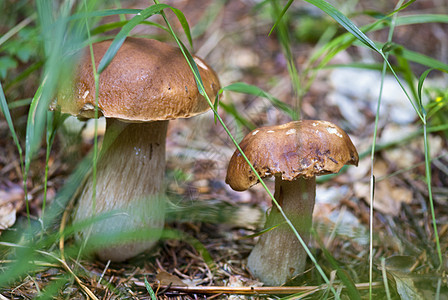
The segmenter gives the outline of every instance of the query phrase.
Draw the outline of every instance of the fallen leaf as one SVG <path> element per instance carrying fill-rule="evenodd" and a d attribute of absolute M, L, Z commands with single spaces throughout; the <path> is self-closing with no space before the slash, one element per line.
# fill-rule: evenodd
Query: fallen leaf
<path fill-rule="evenodd" d="M 163 272 L 159 272 L 156 276 L 156 279 L 159 283 L 161 285 L 183 286 L 189 286 L 186 284 L 178 277 L 169 273 L 162 271 Z"/>
<path fill-rule="evenodd" d="M 374 209 L 390 215 L 397 215 L 401 208 L 401 203 L 411 203 L 413 194 L 411 190 L 396 185 L 388 178 L 384 178 L 384 179 L 375 183 L 374 204 L 373 203 Z M 371 196 L 370 195 L 370 184 L 365 182 L 356 182 L 354 185 L 354 191 L 357 197 L 365 199 L 370 205 Z M 374 173 L 377 180 L 383 176 L 387 176 L 387 164 L 382 160 L 378 160 L 375 164 L 374 169 Z"/>

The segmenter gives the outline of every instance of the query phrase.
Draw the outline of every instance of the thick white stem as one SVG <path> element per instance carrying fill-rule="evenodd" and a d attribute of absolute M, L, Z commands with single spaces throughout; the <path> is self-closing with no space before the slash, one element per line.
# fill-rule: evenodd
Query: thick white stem
<path fill-rule="evenodd" d="M 95 253 L 101 260 L 123 261 L 151 248 L 160 237 L 160 232 L 163 227 L 165 213 L 163 195 L 163 182 L 165 171 L 165 146 L 168 121 L 158 121 L 147 123 L 126 123 L 108 119 L 106 131 L 97 167 L 96 196 L 94 201 L 92 175 L 88 180 L 81 195 L 74 213 L 74 222 L 76 222 L 106 213 L 114 212 L 112 216 L 104 220 L 93 223 L 91 227 L 83 230 L 79 235 L 83 240 L 89 236 L 89 242 L 95 242 L 95 236 L 104 234 L 130 232 L 140 229 L 155 229 L 149 237 L 102 248 Z"/>
<path fill-rule="evenodd" d="M 259 240 L 250 254 L 248 260 L 248 266 L 252 273 L 266 285 L 275 286 L 281 285 L 297 275 L 304 271 L 307 255 L 297 238 L 289 226 L 285 224 L 284 219 L 274 204 L 267 218 L 265 228 L 271 227 L 277 224 L 283 223 L 283 224 L 268 232 L 260 236 Z M 307 179 L 301 177 L 293 181 L 283 181 L 280 177 L 276 177 L 275 186 L 275 192 L 274 196 L 306 244 L 309 240 L 310 230 L 312 222 L 312 216 L 315 199 L 315 178 Z"/>

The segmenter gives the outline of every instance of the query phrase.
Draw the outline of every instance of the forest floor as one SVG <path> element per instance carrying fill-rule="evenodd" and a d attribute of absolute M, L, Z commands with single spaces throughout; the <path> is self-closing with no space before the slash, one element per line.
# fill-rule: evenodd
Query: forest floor
<path fill-rule="evenodd" d="M 369 240 L 371 152 L 381 75 L 379 70 L 337 67 L 321 69 L 315 74 L 305 67 L 316 50 L 319 37 L 325 30 L 317 25 L 331 21 L 315 8 L 297 0 L 289 10 L 291 22 L 291 50 L 300 74 L 304 76 L 303 85 L 310 84 L 301 98 L 302 118 L 331 121 L 346 130 L 360 153 L 359 167 L 352 166 L 335 177 L 319 179 L 313 219 L 314 233 L 309 246 L 318 263 L 334 284 L 335 289 L 347 297 L 339 276 L 343 272 L 356 284 L 362 299 L 368 296 L 370 241 L 373 245 L 373 299 L 386 299 L 385 280 L 389 285 L 391 299 L 432 299 L 437 294 L 442 299 L 448 299 L 448 155 L 447 130 L 429 132 L 433 204 L 443 262 L 439 262 L 426 178 L 422 128 L 417 115 L 391 74 L 386 74 L 376 144 L 374 171 L 376 180 L 373 222 L 373 241 Z M 244 192 L 234 192 L 225 182 L 227 165 L 235 147 L 219 123 L 215 123 L 212 112 L 194 118 L 171 121 L 168 129 L 166 187 L 170 202 L 166 225 L 167 230 L 181 233 L 182 238 L 162 240 L 154 250 L 140 255 L 124 263 L 104 263 L 87 256 L 66 256 L 63 264 L 59 259 L 60 249 L 75 244 L 73 239 L 58 241 L 44 251 L 57 256 L 52 263 L 44 263 L 36 270 L 1 291 L 0 299 L 33 299 L 51 288 L 56 278 L 66 278 L 54 297 L 62 299 L 87 299 L 88 290 L 99 299 L 152 299 L 144 281 L 150 283 L 159 299 L 178 299 L 258 297 L 282 298 L 277 289 L 244 296 L 220 291 L 217 287 L 262 287 L 246 267 L 247 258 L 257 239 L 249 237 L 263 228 L 265 213 L 271 205 L 270 198 L 260 184 Z M 293 107 L 297 105 L 285 57 L 276 33 L 268 35 L 272 25 L 269 9 L 258 6 L 255 1 L 194 1 L 173 1 L 172 5 L 182 10 L 197 34 L 194 43 L 196 55 L 205 59 L 215 70 L 223 87 L 238 81 L 257 86 Z M 28 222 L 19 156 L 10 136 L 7 122 L 0 116 L 0 224 L 3 228 L 3 235 L 21 230 Z M 58 132 L 49 160 L 47 199 L 49 205 L 81 161 L 93 148 L 92 123 L 82 124 L 72 120 L 83 132 L 69 124 Z M 411 49 L 447 63 L 448 31 L 446 24 L 422 24 L 395 28 L 394 41 Z M 291 118 L 262 97 L 226 92 L 220 99 L 227 107 L 234 106 L 240 117 L 255 127 L 287 123 Z M 31 222 L 38 222 L 44 197 L 45 145 L 32 162 L 27 185 Z M 291 283 L 304 298 L 321 299 L 324 295 L 323 281 L 313 263 L 308 259 L 305 272 Z M 363 47 L 348 47 L 331 61 L 331 65 L 380 62 L 379 58 Z M 219 113 L 238 142 L 250 131 L 227 110 L 219 108 Z M 418 1 L 402 13 L 441 13 L 432 1 Z M 11 110 L 20 137 L 24 137 L 28 110 L 20 108 Z M 446 89 L 447 75 L 434 72 L 425 85 L 434 89 Z M 131 34 L 138 35 L 153 35 L 167 39 L 161 32 L 138 26 Z M 361 0 L 355 11 L 374 9 L 390 12 L 394 7 L 370 7 Z M 5 97 L 31 97 L 34 91 L 27 90 L 22 92 L 10 91 Z M 382 30 L 368 35 L 384 43 L 388 31 Z M 203 291 L 174 290 L 175 286 L 187 288 L 208 287 L 210 295 Z M 359 26 L 373 20 L 361 15 L 354 18 Z M 418 78 L 424 69 L 416 64 L 410 66 Z M 135 8 L 146 7 L 143 2 L 131 4 Z M 273 190 L 274 180 L 266 180 L 268 187 Z M 174 15 L 168 14 L 173 24 L 177 24 Z M 100 123 L 100 140 L 105 127 Z M 8 264 L 5 257 L 0 266 Z M 180 25 L 174 28 L 181 33 Z"/>

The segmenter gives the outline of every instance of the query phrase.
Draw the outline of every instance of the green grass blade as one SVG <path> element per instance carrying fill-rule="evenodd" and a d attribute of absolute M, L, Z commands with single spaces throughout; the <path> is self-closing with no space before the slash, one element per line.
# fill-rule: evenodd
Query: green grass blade
<path fill-rule="evenodd" d="M 338 276 L 344 284 L 346 288 L 349 299 L 362 299 L 361 296 L 352 279 L 346 271 L 341 268 L 335 258 L 331 254 L 325 246 L 314 229 L 312 227 L 311 232 L 312 234 L 319 245 L 319 247 L 322 251 L 326 259 L 330 264 L 336 271 Z"/>
<path fill-rule="evenodd" d="M 103 10 L 87 12 L 83 12 L 74 14 L 63 21 L 65 21 L 82 20 L 86 18 L 99 17 L 103 17 L 116 15 L 127 14 L 138 14 L 142 12 L 142 10 L 140 9 L 110 9 L 108 10 Z"/>
<path fill-rule="evenodd" d="M 39 148 L 41 144 L 41 138 L 46 119 L 42 117 L 42 106 L 44 105 L 41 101 L 46 80 L 40 85 L 35 94 L 31 103 L 28 115 L 26 129 L 25 152 L 25 157 L 24 166 L 22 171 L 24 191 L 25 193 L 25 200 L 27 216 L 30 222 L 30 217 L 29 204 L 27 194 L 27 183 L 29 168 L 30 170 L 31 161 L 33 157 Z M 46 116 L 46 110 L 45 113 Z"/>
<path fill-rule="evenodd" d="M 349 19 L 334 7 L 326 1 L 320 0 L 304 0 L 314 5 L 329 15 L 349 32 L 368 47 L 377 52 L 380 52 L 380 50 L 376 48 L 376 45 Z"/>
<path fill-rule="evenodd" d="M 432 70 L 428 69 L 420 76 L 418 84 L 419 105 L 421 112 L 424 117 L 423 127 L 424 139 L 425 161 L 425 166 L 426 182 L 428 190 L 429 203 L 433 225 L 434 235 L 437 251 L 439 262 L 439 266 L 441 266 L 443 262 L 443 259 L 438 232 L 433 199 L 432 190 L 431 162 L 429 142 L 428 141 L 427 115 L 423 105 L 422 97 L 421 96 L 424 82 L 428 75 Z"/>
<path fill-rule="evenodd" d="M 26 130 L 25 158 L 25 174 L 28 172 L 31 161 L 35 153 L 39 149 L 40 143 L 40 136 L 37 131 L 38 127 L 43 127 L 43 124 L 35 124 L 38 123 L 42 123 L 42 119 L 36 117 L 39 103 L 42 98 L 43 91 L 45 83 L 45 79 L 44 82 L 40 85 L 35 94 L 33 98 L 30 106 L 27 123 Z"/>
<path fill-rule="evenodd" d="M 170 7 L 170 9 L 174 12 L 178 19 L 185 33 L 190 45 L 190 47 L 193 47 L 193 43 L 190 29 L 189 25 L 185 16 L 182 11 L 173 7 Z"/>
<path fill-rule="evenodd" d="M 415 62 L 427 67 L 437 69 L 444 72 L 448 73 L 448 64 L 446 64 L 440 61 L 425 55 L 421 53 L 419 53 L 409 50 L 402 46 L 396 46 L 393 51 L 392 49 L 392 54 L 403 57 L 404 58 L 410 61 Z"/>
<path fill-rule="evenodd" d="M 448 23 L 448 15 L 444 14 L 419 14 L 417 15 L 413 15 L 399 16 L 396 21 L 396 26 L 413 25 L 418 24 L 439 23 Z"/>
<path fill-rule="evenodd" d="M 350 33 L 346 33 L 339 36 L 334 39 L 312 55 L 309 60 L 308 64 L 311 65 L 316 61 L 320 62 L 317 68 L 321 68 L 327 64 L 337 53 L 348 48 L 356 39 Z M 401 26 L 428 23 L 448 23 L 448 15 L 425 14 L 421 15 L 398 16 L 396 20 L 396 26 Z M 389 26 L 389 22 L 386 22 L 382 19 L 361 27 L 360 29 L 364 32 L 377 31 L 385 28 Z"/>
<path fill-rule="evenodd" d="M 220 102 L 220 107 L 227 113 L 233 116 L 236 122 L 252 131 L 252 130 L 256 129 L 256 125 L 253 122 L 242 116 L 233 103 L 228 103 Z M 217 110 L 216 106 L 214 109 Z"/>
<path fill-rule="evenodd" d="M 144 279 L 145 286 L 151 298 L 151 300 L 155 300 L 157 299 L 155 294 L 151 286 L 147 280 L 146 276 Z"/>
<path fill-rule="evenodd" d="M 289 0 L 288 2 L 280 13 L 277 17 L 276 21 L 272 27 L 268 35 L 270 36 L 276 27 L 278 26 L 286 12 L 292 4 L 295 1 L 293 0 Z"/>
<path fill-rule="evenodd" d="M 46 144 L 46 161 L 45 166 L 44 185 L 44 189 L 41 218 L 43 219 L 44 217 L 46 205 L 47 195 L 48 173 L 49 169 L 49 165 L 50 153 L 56 134 L 57 130 L 67 118 L 68 116 L 67 114 L 63 115 L 58 111 L 47 111 L 47 121 Z"/>
<path fill-rule="evenodd" d="M 425 81 L 428 75 L 432 70 L 433 69 L 427 69 L 420 77 L 418 83 L 418 92 L 417 90 L 418 96 L 418 101 L 419 107 L 426 116 L 426 114 L 422 101 L 422 93 L 424 81 Z"/>
<path fill-rule="evenodd" d="M 100 25 L 91 30 L 90 34 L 92 35 L 96 35 L 107 32 L 108 31 L 123 27 L 123 26 L 127 24 L 131 20 L 124 20 L 126 21 L 121 21 L 109 23 L 101 25 Z M 147 25 L 156 27 L 165 31 L 169 32 L 169 30 L 165 27 L 157 23 L 148 21 L 143 21 L 139 24 L 143 25 Z"/>
<path fill-rule="evenodd" d="M 278 99 L 256 86 L 252 85 L 242 82 L 236 82 L 238 83 L 233 83 L 229 85 L 222 88 L 223 91 L 230 91 L 234 92 L 247 94 L 259 97 L 262 97 L 268 100 L 278 109 L 285 113 L 293 119 L 296 119 L 297 115 L 294 109 L 287 104 Z"/>
<path fill-rule="evenodd" d="M 20 143 L 16 134 L 8 106 L 5 95 L 4 94 L 1 82 L 0 83 L 0 106 L 9 128 L 12 137 L 14 142 L 15 143 L 18 150 L 22 168 L 23 169 L 22 148 L 20 145 Z"/>
<path fill-rule="evenodd" d="M 161 12 L 165 8 L 169 8 L 169 5 L 161 4 L 155 4 L 143 10 L 137 15 L 130 20 L 121 30 L 116 36 L 113 41 L 109 48 L 106 52 L 101 60 L 97 71 L 100 75 L 104 70 L 110 63 L 132 29 L 146 19 L 153 15 Z"/>

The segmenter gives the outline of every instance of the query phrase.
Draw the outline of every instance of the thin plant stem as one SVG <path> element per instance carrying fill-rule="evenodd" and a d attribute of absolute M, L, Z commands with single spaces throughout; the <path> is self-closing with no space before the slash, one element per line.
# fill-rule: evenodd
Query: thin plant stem
<path fill-rule="evenodd" d="M 383 284 L 385 289 L 387 299 L 390 300 L 391 300 L 390 290 L 389 287 L 387 277 L 387 273 L 385 265 L 385 259 L 383 256 L 381 259 L 381 267 L 383 280 Z M 371 284 L 369 282 L 369 290 Z"/>
<path fill-rule="evenodd" d="M 35 20 L 36 16 L 36 14 L 35 13 L 21 21 L 20 23 L 15 26 L 6 33 L 0 38 L 0 46 L 3 44 L 9 39 L 25 27 Z"/>
<path fill-rule="evenodd" d="M 188 57 L 182 44 L 176 35 L 169 22 L 166 17 L 165 13 L 162 10 L 161 14 L 177 44 L 178 44 L 183 54 L 193 73 L 200 90 L 202 94 L 208 103 L 216 118 L 219 122 L 236 147 L 250 167 L 263 187 L 265 189 L 272 201 L 276 206 L 288 225 L 296 236 L 307 254 L 308 255 L 323 279 L 337 299 L 340 299 L 337 293 L 324 272 L 300 235 L 286 215 L 279 204 L 249 160 L 240 147 L 237 141 L 233 137 L 228 128 L 218 113 L 210 99 L 205 91 L 200 75 L 193 71 L 194 69 Z M 154 0 L 155 4 L 159 4 L 159 0 Z"/>
<path fill-rule="evenodd" d="M 424 130 L 424 142 L 425 160 L 426 182 L 427 183 L 429 200 L 433 226 L 435 243 L 436 243 L 437 250 L 439 262 L 439 268 L 442 267 L 443 261 L 438 232 L 436 220 L 435 216 L 434 203 L 432 195 L 432 188 L 431 181 L 432 183 L 431 168 L 431 161 L 429 145 L 428 140 L 427 130 L 426 113 L 424 113 L 424 119 L 425 121 L 423 126 Z"/>
<path fill-rule="evenodd" d="M 371 156 L 371 164 L 370 187 L 370 200 L 369 223 L 369 289 L 369 299 L 372 299 L 373 265 L 373 239 L 374 217 L 374 202 L 375 180 L 374 172 L 375 152 L 375 148 L 378 130 L 379 117 L 380 115 L 381 102 L 384 84 L 384 79 L 386 75 L 387 67 L 389 65 L 388 60 L 388 53 L 382 54 L 384 59 L 382 71 L 381 76 L 381 80 L 376 112 L 374 130 L 372 141 Z M 394 14 L 392 17 L 388 35 L 388 42 L 391 42 L 392 40 L 397 14 Z M 397 9 L 403 4 L 403 0 L 399 0 L 396 6 Z"/>
<path fill-rule="evenodd" d="M 48 180 L 49 166 L 49 162 L 50 156 L 51 146 L 49 142 L 47 142 L 46 149 L 45 171 L 44 176 L 44 189 L 42 206 L 41 213 L 41 218 L 43 221 L 45 212 L 47 198 Z"/>

